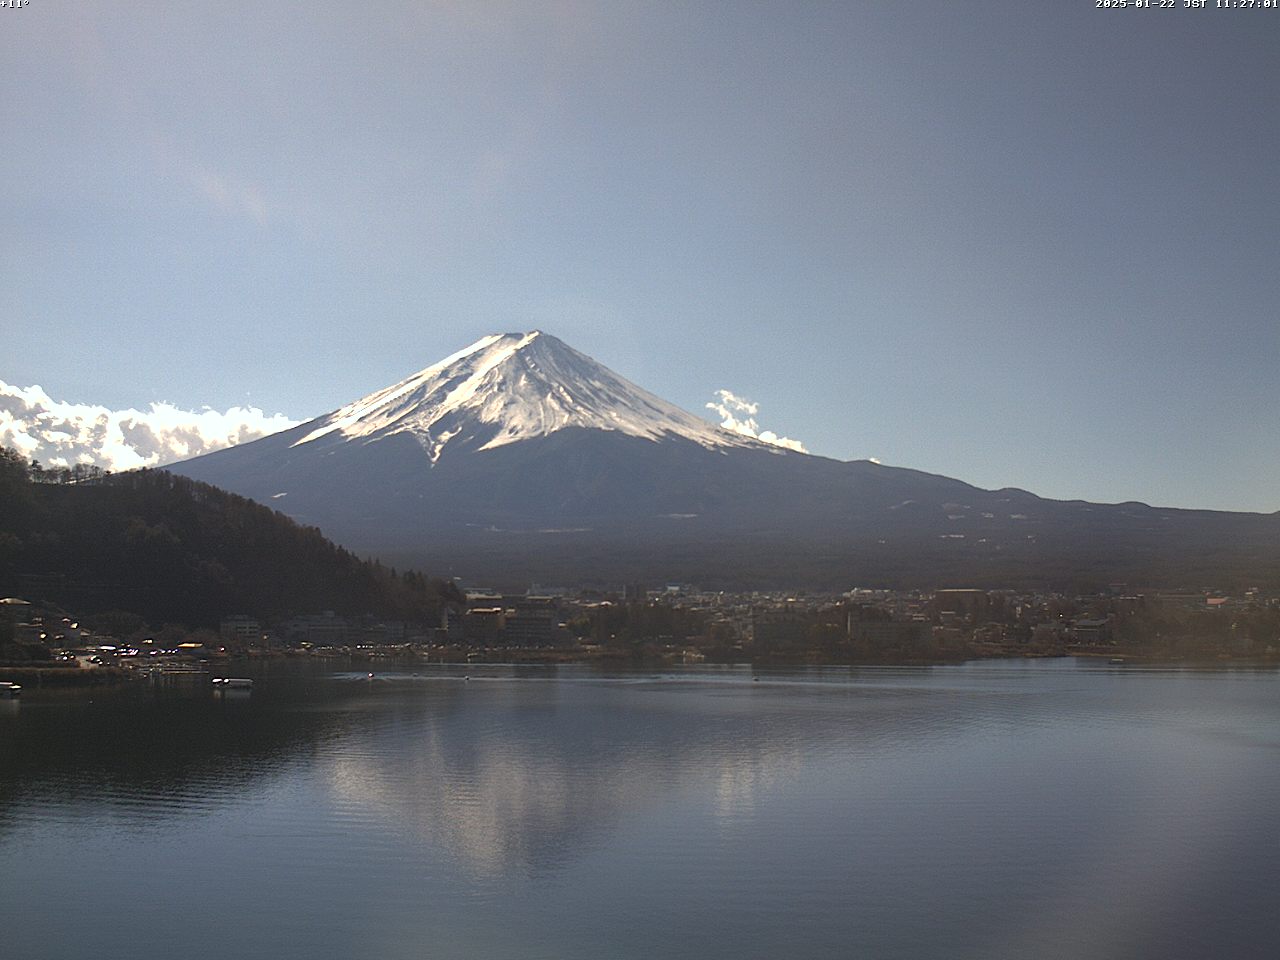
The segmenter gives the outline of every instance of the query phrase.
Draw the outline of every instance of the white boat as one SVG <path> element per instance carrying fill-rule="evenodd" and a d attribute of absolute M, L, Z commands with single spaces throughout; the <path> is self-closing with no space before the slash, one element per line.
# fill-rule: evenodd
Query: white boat
<path fill-rule="evenodd" d="M 19 696 L 22 688 L 19 684 L 10 682 L 0 682 L 0 698 L 13 698 Z"/>
<path fill-rule="evenodd" d="M 251 689 L 253 685 L 253 680 L 245 678 L 214 678 L 212 682 L 214 686 L 220 689 L 227 689 L 242 690 Z"/>

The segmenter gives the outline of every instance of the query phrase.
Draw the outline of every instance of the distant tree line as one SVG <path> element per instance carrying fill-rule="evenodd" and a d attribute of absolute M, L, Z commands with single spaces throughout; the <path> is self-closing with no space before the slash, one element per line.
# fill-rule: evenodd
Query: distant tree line
<path fill-rule="evenodd" d="M 37 459 L 32 459 L 27 466 L 29 481 L 36 483 L 79 484 L 100 482 L 112 473 L 94 465 L 78 463 L 71 466 L 55 467 L 44 467 Z"/>

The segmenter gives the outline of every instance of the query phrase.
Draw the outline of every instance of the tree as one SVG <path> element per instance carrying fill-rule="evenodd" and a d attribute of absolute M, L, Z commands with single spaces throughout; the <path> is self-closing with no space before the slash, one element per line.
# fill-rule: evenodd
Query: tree
<path fill-rule="evenodd" d="M 0 447 L 0 506 L 7 511 L 21 511 L 25 514 L 31 504 L 31 497 L 28 468 L 26 461 L 17 451 L 4 447 Z"/>

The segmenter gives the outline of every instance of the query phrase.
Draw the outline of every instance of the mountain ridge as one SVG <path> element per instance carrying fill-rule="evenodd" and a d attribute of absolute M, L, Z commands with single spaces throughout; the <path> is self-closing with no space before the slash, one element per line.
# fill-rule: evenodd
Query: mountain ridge
<path fill-rule="evenodd" d="M 407 378 L 288 431 L 171 466 L 173 471 L 235 491 L 318 527 L 351 549 L 479 579 L 683 579 L 737 586 L 884 582 L 888 585 L 1078 579 L 1180 583 L 1192 578 L 1238 577 L 1280 581 L 1280 516 L 1052 500 L 1010 487 L 989 491 L 949 477 L 862 460 L 842 461 L 776 446 L 722 429 L 649 393 L 546 333 L 490 336 Z"/>

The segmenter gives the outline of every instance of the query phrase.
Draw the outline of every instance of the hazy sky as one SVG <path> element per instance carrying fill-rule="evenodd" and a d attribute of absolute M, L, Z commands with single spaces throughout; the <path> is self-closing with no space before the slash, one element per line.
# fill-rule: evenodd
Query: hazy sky
<path fill-rule="evenodd" d="M 1097 9 L 1093 0 L 887 3 L 261 2 L 31 0 L 24 10 L 1 9 L 3 165 L 0 169 L 0 379 L 69 402 L 142 409 L 162 400 L 183 408 L 251 406 L 305 420 L 439 360 L 485 333 L 544 328 L 649 389 L 697 413 L 723 388 L 759 404 L 758 424 L 837 459 L 865 457 L 1050 496 L 1269 511 L 1280 509 L 1280 109 L 1280 9 Z"/>

